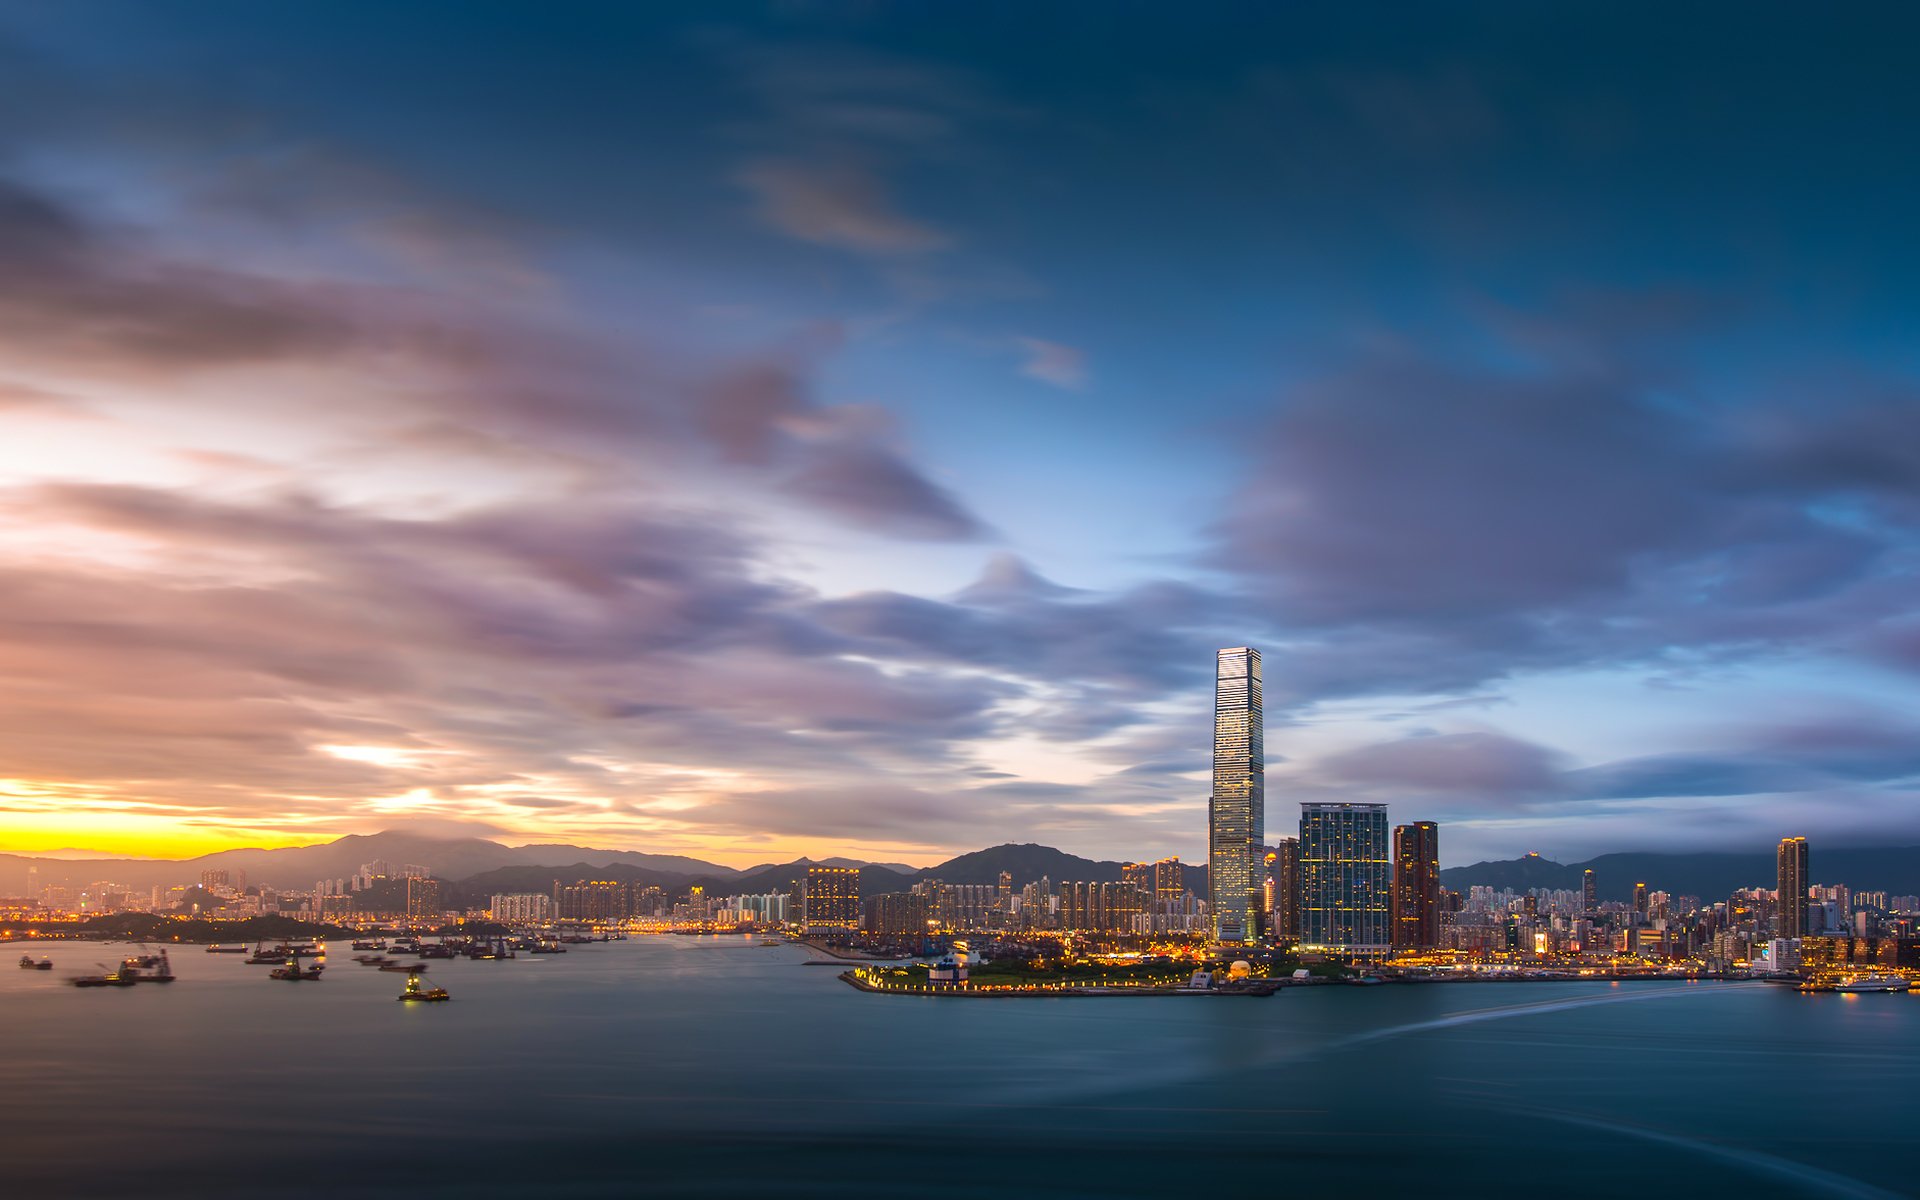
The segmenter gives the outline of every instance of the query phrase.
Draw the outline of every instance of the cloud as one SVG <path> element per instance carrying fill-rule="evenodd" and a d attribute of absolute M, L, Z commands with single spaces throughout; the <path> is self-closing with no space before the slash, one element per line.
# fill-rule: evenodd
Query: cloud
<path fill-rule="evenodd" d="M 1633 325 L 1601 323 L 1583 332 L 1533 333 L 1514 350 L 1521 363 L 1502 372 L 1392 353 L 1333 368 L 1289 388 L 1254 447 L 1252 471 L 1214 526 L 1208 564 L 1242 578 L 1247 593 L 1268 599 L 1282 645 L 1269 659 L 1269 697 L 1278 705 L 1365 693 L 1448 694 L 1520 672 L 1603 664 L 1655 666 L 1674 654 L 1734 658 L 1796 649 L 1900 660 L 1900 621 L 1919 599 L 1920 513 L 1905 506 L 1915 473 L 1900 455 L 1911 412 L 1870 395 L 1825 406 L 1820 422 L 1785 401 L 1729 407 L 1672 402 L 1689 381 L 1650 363 Z"/>
<path fill-rule="evenodd" d="M 1017 340 L 1028 356 L 1020 369 L 1023 375 L 1069 391 L 1078 391 L 1086 385 L 1088 376 L 1085 353 L 1077 348 L 1036 338 L 1022 337 Z"/>
<path fill-rule="evenodd" d="M 783 484 L 784 491 L 863 527 L 903 537 L 948 541 L 978 539 L 987 531 L 949 492 L 928 480 L 904 460 L 886 448 L 870 444 L 843 444 L 817 448 Z"/>
<path fill-rule="evenodd" d="M 1372 788 L 1388 788 L 1418 795 L 1456 796 L 1488 803 L 1535 799 L 1558 792 L 1560 756 L 1532 743 L 1488 731 L 1411 737 L 1337 754 L 1316 764 L 1318 773 L 1334 780 Z"/>
<path fill-rule="evenodd" d="M 896 209 L 879 179 L 871 170 L 846 162 L 830 163 L 760 160 L 742 169 L 739 179 L 757 198 L 760 215 L 772 228 L 801 240 L 857 253 L 885 256 L 924 254 L 948 246 L 950 238 L 934 228 L 906 217 Z"/>

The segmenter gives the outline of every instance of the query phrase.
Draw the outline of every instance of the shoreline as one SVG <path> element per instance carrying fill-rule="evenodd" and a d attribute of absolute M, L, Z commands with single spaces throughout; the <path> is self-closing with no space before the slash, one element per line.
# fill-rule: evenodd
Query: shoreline
<path fill-rule="evenodd" d="M 1000 990 L 977 990 L 971 987 L 931 988 L 911 990 L 877 987 L 859 978 L 856 972 L 848 970 L 837 977 L 857 990 L 874 994 L 939 998 L 1097 998 L 1120 997 L 1230 997 L 1261 998 L 1275 996 L 1285 985 L 1277 981 L 1263 981 L 1259 986 L 1209 989 L 1190 989 L 1161 986 L 1124 987 L 1098 986 L 1075 986 L 1052 988 L 1037 986 L 1025 986 Z"/>
<path fill-rule="evenodd" d="M 837 960 L 855 962 L 895 963 L 913 961 L 911 957 L 882 957 L 836 949 L 819 940 L 811 938 L 798 938 L 795 943 Z"/>

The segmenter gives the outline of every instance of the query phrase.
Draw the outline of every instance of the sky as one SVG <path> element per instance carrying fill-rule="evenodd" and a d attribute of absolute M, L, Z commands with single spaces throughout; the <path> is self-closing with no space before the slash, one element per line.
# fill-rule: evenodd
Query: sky
<path fill-rule="evenodd" d="M 1302 800 L 1386 801 L 1393 821 L 1440 821 L 1442 860 L 1762 847 L 1793 833 L 1827 845 L 1920 842 L 1920 171 L 1910 53 L 1920 16 L 1901 6 L 1010 4 L 0 3 L 0 848 L 180 855 L 398 827 L 698 855 L 733 866 L 806 855 L 927 863 L 995 842 L 1040 842 L 1096 858 L 1204 857 L 1214 649 L 1253 644 L 1265 655 L 1268 840 L 1290 831 Z"/>

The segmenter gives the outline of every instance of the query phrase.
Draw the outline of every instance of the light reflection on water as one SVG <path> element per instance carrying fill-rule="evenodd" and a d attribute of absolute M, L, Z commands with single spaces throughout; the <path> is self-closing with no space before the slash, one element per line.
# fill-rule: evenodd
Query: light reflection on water
<path fill-rule="evenodd" d="M 1386 1192 L 1472 1178 L 1477 1194 L 1600 1195 L 1738 1184 L 1785 1195 L 1871 1195 L 1909 1190 L 1899 1160 L 1909 1102 L 1920 1082 L 1920 996 L 1808 996 L 1768 985 L 1555 983 L 1299 989 L 1268 999 L 1014 999 L 963 1001 L 866 995 L 837 982 L 833 968 L 800 966 L 808 951 L 738 939 L 660 937 L 578 948 L 561 957 L 433 964 L 453 1003 L 421 1007 L 394 1002 L 405 977 L 363 969 L 339 952 L 319 984 L 278 984 L 234 957 L 178 948 L 174 985 L 76 991 L 60 981 L 118 955 L 119 947 L 48 944 L 56 971 L 0 973 L 0 1167 L 25 1195 L 429 1195 L 830 1194 L 870 1181 L 927 1195 L 1165 1196 L 1218 1187 L 1343 1187 Z"/>

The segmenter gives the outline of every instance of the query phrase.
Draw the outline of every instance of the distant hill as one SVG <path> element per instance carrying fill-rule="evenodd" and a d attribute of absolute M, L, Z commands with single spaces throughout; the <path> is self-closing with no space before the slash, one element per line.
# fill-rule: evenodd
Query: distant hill
<path fill-rule="evenodd" d="M 1042 845 L 1028 843 L 1000 845 L 962 855 L 927 869 L 921 875 L 950 883 L 995 884 L 1002 871 L 1010 872 L 1015 890 L 1046 876 L 1056 885 L 1062 881 L 1117 882 L 1121 880 L 1125 864 L 1119 861 L 1090 860 Z M 1207 874 L 1205 864 L 1184 864 L 1184 886 L 1198 896 L 1206 896 Z"/>
<path fill-rule="evenodd" d="M 448 838 L 390 831 L 369 835 L 349 835 L 330 842 L 300 847 L 224 851 L 185 860 L 121 859 L 67 860 L 0 854 L 0 895 L 25 890 L 28 866 L 37 866 L 40 885 L 68 884 L 79 887 L 93 881 L 113 881 L 139 890 L 197 882 L 204 870 L 246 871 L 248 883 L 288 889 L 309 889 L 317 880 L 349 878 L 364 863 L 384 859 L 397 868 L 410 863 L 426 866 L 436 878 L 456 880 L 508 866 L 568 866 L 579 863 L 602 868 L 615 864 L 691 878 L 729 879 L 739 874 L 734 869 L 692 858 L 557 845 L 506 846 L 481 838 Z"/>
<path fill-rule="evenodd" d="M 1771 849 L 1752 852 L 1671 854 L 1615 853 L 1572 864 L 1561 864 L 1535 856 L 1443 869 L 1442 884 L 1457 892 L 1477 883 L 1517 891 L 1532 888 L 1579 890 L 1585 869 L 1593 869 L 1598 899 L 1629 902 L 1636 882 L 1645 882 L 1651 890 L 1718 900 L 1743 887 L 1774 887 L 1777 861 Z M 1920 894 L 1920 846 L 1822 849 L 1815 845 L 1810 856 L 1810 883 L 1846 884 L 1858 890 L 1877 889 L 1903 894 Z"/>
<path fill-rule="evenodd" d="M 760 867 L 748 874 L 719 883 L 729 893 L 754 895 L 795 890 L 805 878 L 808 867 L 838 865 L 834 862 L 801 859 L 787 864 Z M 865 865 L 859 867 L 861 895 L 867 895 L 908 890 L 921 876 L 917 874 L 902 874 L 884 867 Z"/>

